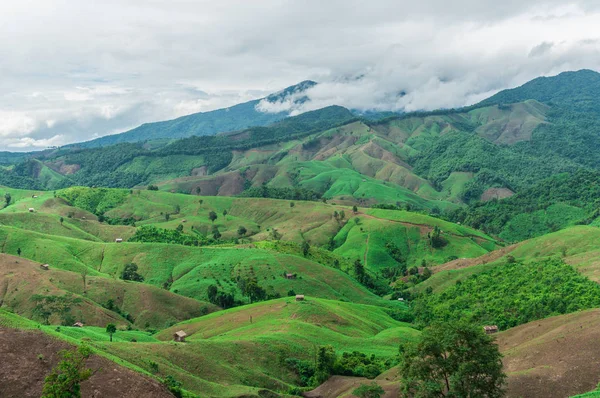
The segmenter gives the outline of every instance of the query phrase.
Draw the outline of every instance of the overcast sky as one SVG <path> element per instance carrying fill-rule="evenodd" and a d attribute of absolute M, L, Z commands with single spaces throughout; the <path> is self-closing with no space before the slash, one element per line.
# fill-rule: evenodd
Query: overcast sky
<path fill-rule="evenodd" d="M 311 100 L 300 109 L 290 109 L 287 103 L 260 107 L 265 111 L 289 110 L 296 113 L 332 104 L 361 109 L 413 111 L 472 104 L 501 89 L 519 85 L 537 76 L 584 68 L 600 70 L 600 1 L 444 0 L 366 0 L 259 0 L 219 1 L 179 0 L 1 0 L 0 5 L 0 149 L 22 151 L 86 140 L 99 136 L 121 132 L 145 122 L 163 120 L 195 112 L 211 110 L 258 98 L 308 78 L 322 83 L 309 91 Z"/>

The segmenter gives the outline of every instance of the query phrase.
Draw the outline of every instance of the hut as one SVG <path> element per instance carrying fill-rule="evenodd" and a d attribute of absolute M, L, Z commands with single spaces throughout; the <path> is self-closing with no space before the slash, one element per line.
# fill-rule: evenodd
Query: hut
<path fill-rule="evenodd" d="M 35 212 L 35 209 L 34 208 L 30 208 L 27 210 L 31 213 Z"/>
<path fill-rule="evenodd" d="M 304 295 L 296 295 L 295 298 L 296 301 L 304 301 L 305 297 Z"/>
<path fill-rule="evenodd" d="M 78 327 L 80 328 L 84 326 L 85 325 L 81 322 L 79 321 L 75 323 L 74 322 L 73 327 Z"/>
<path fill-rule="evenodd" d="M 116 238 L 115 241 L 115 243 L 122 243 L 123 241 L 123 239 L 121 238 Z"/>
<path fill-rule="evenodd" d="M 285 276 L 286 280 L 287 279 L 293 280 L 296 279 L 296 274 L 286 273 Z"/>
<path fill-rule="evenodd" d="M 49 264 L 42 264 L 40 267 L 44 270 L 49 270 Z"/>
<path fill-rule="evenodd" d="M 483 328 L 485 333 L 489 335 L 490 334 L 494 334 L 498 332 L 498 326 L 494 325 L 489 325 L 491 326 L 484 326 Z"/>
<path fill-rule="evenodd" d="M 179 342 L 185 342 L 185 339 L 187 335 L 184 331 L 180 330 L 180 331 L 175 332 L 173 336 L 174 337 L 174 341 Z"/>

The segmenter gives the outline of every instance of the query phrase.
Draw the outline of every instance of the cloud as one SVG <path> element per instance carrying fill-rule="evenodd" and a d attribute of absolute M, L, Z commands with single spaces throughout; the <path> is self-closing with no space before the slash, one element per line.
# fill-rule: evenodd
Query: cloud
<path fill-rule="evenodd" d="M 543 42 L 533 47 L 529 53 L 529 57 L 537 57 L 542 56 L 550 51 L 554 45 L 554 43 L 550 42 Z"/>
<path fill-rule="evenodd" d="M 311 100 L 299 104 L 292 97 L 278 103 L 261 103 L 260 110 L 272 112 L 285 111 L 296 113 L 333 104 L 367 110 L 412 110 L 462 106 L 477 101 L 504 88 L 515 86 L 535 77 L 581 68 L 600 69 L 600 4 L 591 0 L 538 0 L 524 1 L 459 0 L 455 1 L 431 0 L 416 2 L 385 0 L 341 0 L 319 1 L 265 0 L 258 3 L 241 0 L 208 1 L 164 0 L 96 1 L 86 0 L 31 0 L 0 3 L 0 36 L 11 40 L 0 40 L 0 93 L 0 149 L 28 150 L 43 144 L 60 145 L 123 131 L 141 124 L 229 106 L 261 97 L 308 78 L 321 83 L 307 92 Z"/>

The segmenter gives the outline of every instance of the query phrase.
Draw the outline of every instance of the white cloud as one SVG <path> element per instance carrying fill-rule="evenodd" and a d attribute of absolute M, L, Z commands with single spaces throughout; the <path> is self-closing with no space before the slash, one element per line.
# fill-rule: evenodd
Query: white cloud
<path fill-rule="evenodd" d="M 332 104 L 361 109 L 411 110 L 461 106 L 477 101 L 501 89 L 518 85 L 532 78 L 580 68 L 600 69 L 600 5 L 594 0 L 530 0 L 507 0 L 500 2 L 490 0 L 424 1 L 373 0 L 367 3 L 356 0 L 303 1 L 281 0 L 248 1 L 240 0 L 207 1 L 167 0 L 94 1 L 90 0 L 29 0 L 0 3 L 0 137 L 32 138 L 31 148 L 46 139 L 60 145 L 126 130 L 142 123 L 173 118 L 192 112 L 206 111 L 261 97 L 307 78 L 322 83 L 309 90 L 311 101 L 299 106 L 291 100 L 281 103 L 260 105 L 264 111 L 290 110 L 295 113 Z M 9 147 L 7 139 L 1 139 L 0 149 Z M 18 140 L 21 149 L 28 149 L 26 140 Z"/>

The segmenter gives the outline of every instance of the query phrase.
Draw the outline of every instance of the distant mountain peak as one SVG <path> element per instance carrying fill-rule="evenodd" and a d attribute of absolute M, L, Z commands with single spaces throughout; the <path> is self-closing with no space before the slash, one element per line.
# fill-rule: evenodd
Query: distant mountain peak
<path fill-rule="evenodd" d="M 300 94 L 313 87 L 319 83 L 309 80 L 305 80 L 297 84 L 288 87 L 275 93 L 271 94 L 264 99 L 265 100 L 272 103 L 277 102 L 281 102 L 288 98 L 288 97 Z M 299 98 L 295 98 L 294 102 L 298 103 L 302 103 L 309 99 L 307 96 L 302 96 Z"/>

